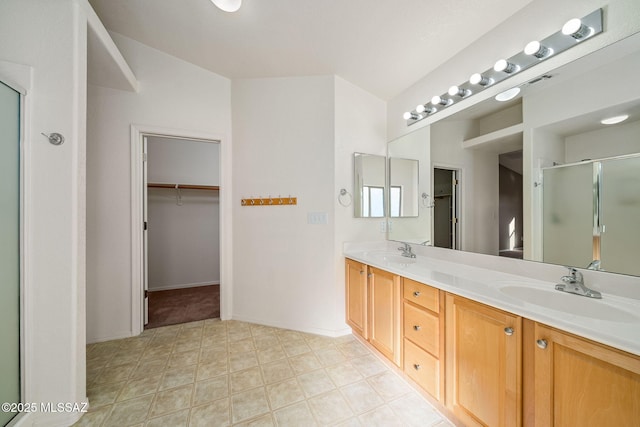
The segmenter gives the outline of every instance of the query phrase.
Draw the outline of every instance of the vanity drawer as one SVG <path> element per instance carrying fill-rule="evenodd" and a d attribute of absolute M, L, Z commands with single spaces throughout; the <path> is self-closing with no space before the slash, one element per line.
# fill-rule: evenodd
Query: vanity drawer
<path fill-rule="evenodd" d="M 405 302 L 403 305 L 403 325 L 404 337 L 409 339 L 422 348 L 435 355 L 439 355 L 439 317 Z"/>
<path fill-rule="evenodd" d="M 439 313 L 439 293 L 438 289 L 428 286 L 410 279 L 404 278 L 403 293 L 405 299 L 410 301 L 434 312 Z"/>
<path fill-rule="evenodd" d="M 440 361 L 405 338 L 404 343 L 404 372 L 414 381 L 423 388 L 436 399 L 440 400 Z"/>

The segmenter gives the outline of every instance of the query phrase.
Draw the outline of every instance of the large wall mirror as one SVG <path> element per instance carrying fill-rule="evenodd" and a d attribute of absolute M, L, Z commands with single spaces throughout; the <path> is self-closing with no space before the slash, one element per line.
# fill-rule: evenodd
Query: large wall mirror
<path fill-rule="evenodd" d="M 354 217 L 359 218 L 378 218 L 385 217 L 386 199 L 386 158 L 382 156 L 360 153 L 354 153 Z"/>
<path fill-rule="evenodd" d="M 588 268 L 640 276 L 640 102 L 640 86 L 636 83 L 640 68 L 640 32 L 521 85 L 519 96 L 505 103 L 491 99 L 477 104 L 389 143 L 389 157 L 413 158 L 427 165 L 427 171 L 420 167 L 420 194 L 428 197 L 421 200 L 418 218 L 397 218 L 388 239 L 417 243 L 431 240 L 430 244 L 479 253 Z M 433 181 L 444 171 L 445 183 L 449 172 L 453 183 L 452 197 L 440 198 L 435 193 L 442 187 Z M 618 116 L 629 116 L 619 123 L 605 124 L 601 121 Z M 454 239 L 435 238 L 435 229 Z M 449 218 L 439 218 L 448 211 Z"/>

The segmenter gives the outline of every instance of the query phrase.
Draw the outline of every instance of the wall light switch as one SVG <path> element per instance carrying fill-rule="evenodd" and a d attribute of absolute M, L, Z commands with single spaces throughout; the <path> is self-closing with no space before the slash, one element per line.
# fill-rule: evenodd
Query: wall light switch
<path fill-rule="evenodd" d="M 309 212 L 308 215 L 308 224 L 328 224 L 328 213 L 326 212 Z"/>
<path fill-rule="evenodd" d="M 380 222 L 379 227 L 380 232 L 383 233 L 387 231 L 387 224 L 386 220 L 384 220 Z"/>

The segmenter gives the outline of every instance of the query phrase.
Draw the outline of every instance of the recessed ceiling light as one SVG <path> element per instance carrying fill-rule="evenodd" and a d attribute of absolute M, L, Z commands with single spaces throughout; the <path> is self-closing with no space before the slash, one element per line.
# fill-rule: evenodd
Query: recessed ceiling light
<path fill-rule="evenodd" d="M 508 101 L 516 97 L 520 92 L 520 88 L 519 87 L 516 87 L 509 89 L 495 96 L 495 100 L 502 102 Z"/>
<path fill-rule="evenodd" d="M 242 0 L 211 0 L 214 4 L 216 6 L 220 9 L 226 12 L 236 12 L 240 8 Z"/>
<path fill-rule="evenodd" d="M 601 120 L 601 123 L 607 125 L 615 124 L 620 123 L 626 120 L 629 116 L 625 114 L 623 115 L 616 116 Z"/>

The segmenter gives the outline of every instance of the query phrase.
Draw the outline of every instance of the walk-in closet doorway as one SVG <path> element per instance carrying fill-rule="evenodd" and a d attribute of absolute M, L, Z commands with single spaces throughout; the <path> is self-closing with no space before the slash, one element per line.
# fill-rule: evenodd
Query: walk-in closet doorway
<path fill-rule="evenodd" d="M 142 182 L 143 206 L 143 221 L 144 329 L 193 321 L 220 317 L 220 156 L 220 145 L 218 141 L 200 140 L 153 135 L 143 135 L 143 178 Z"/>

